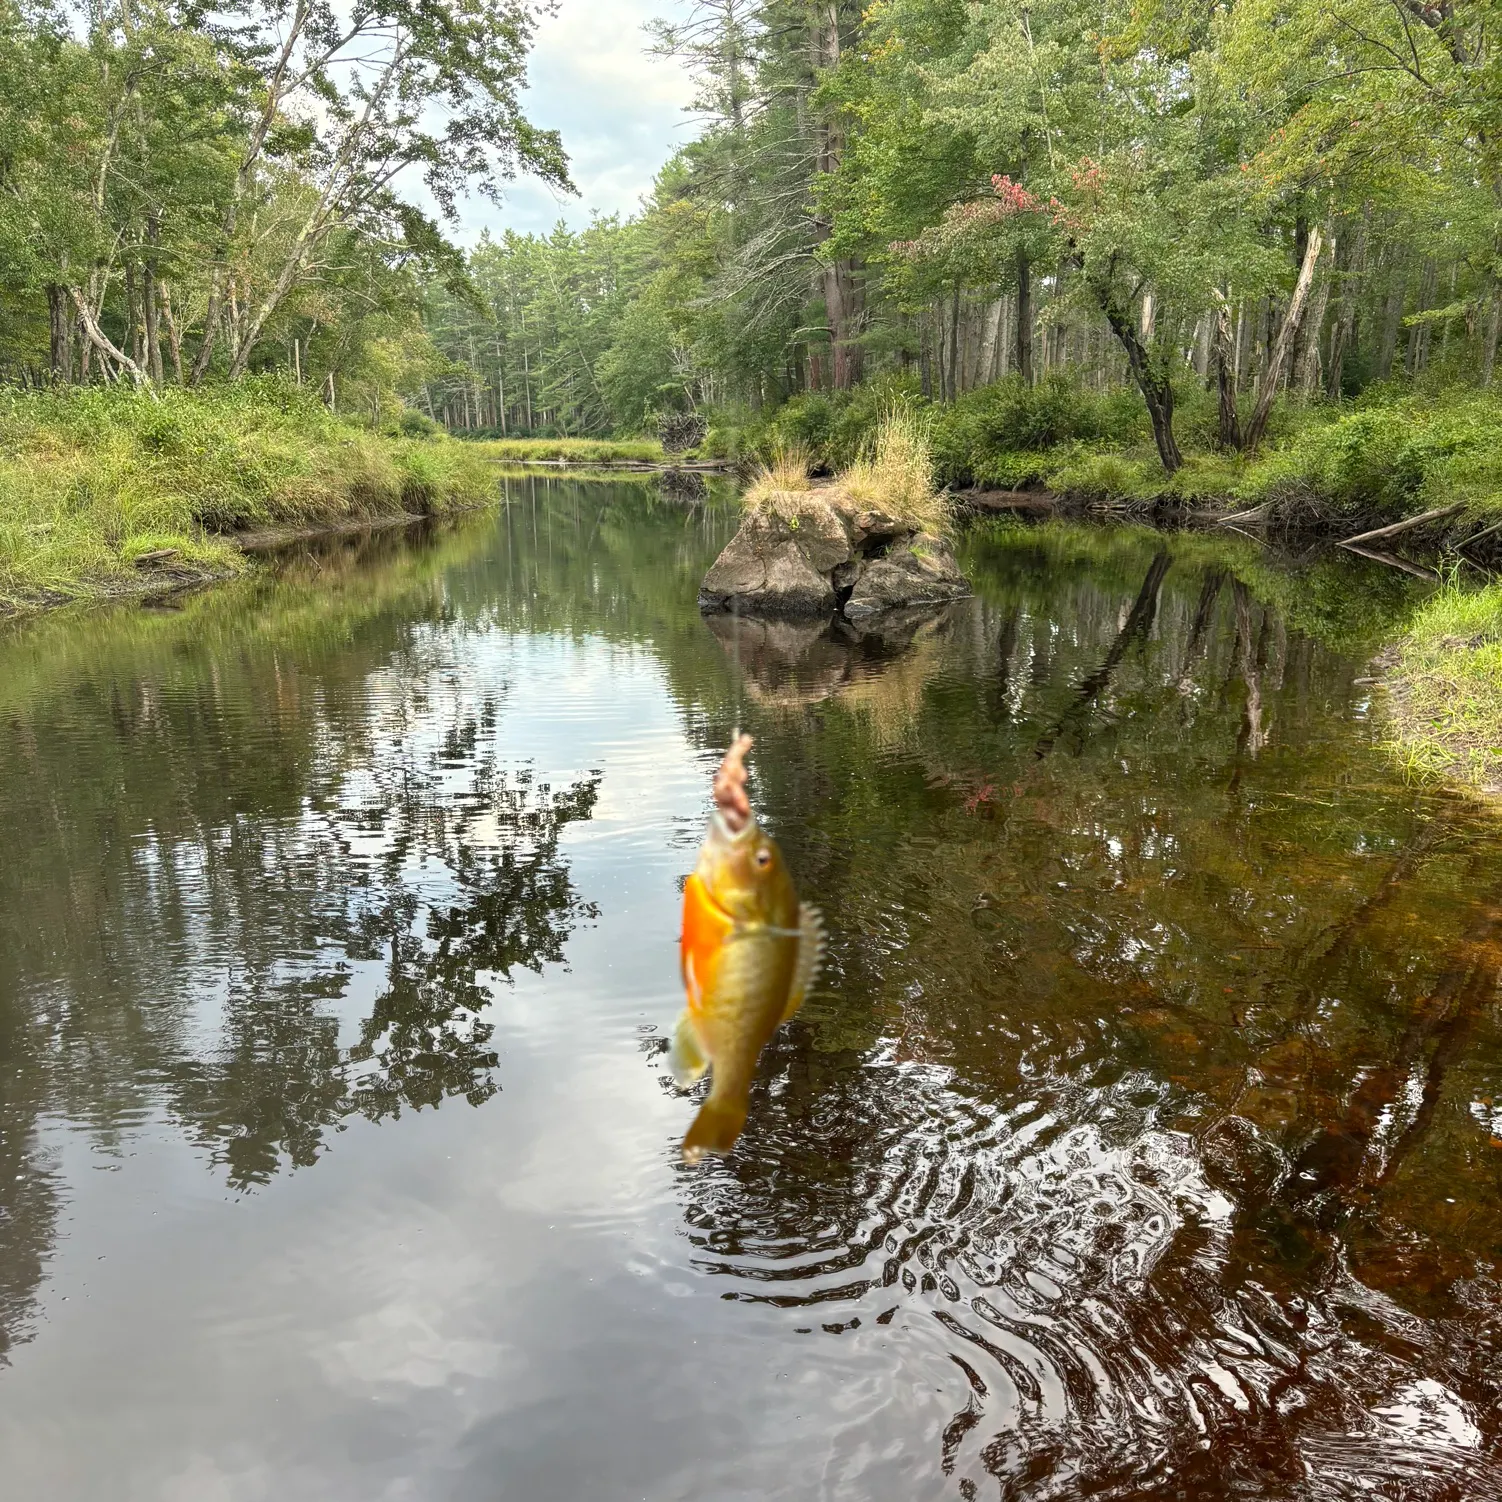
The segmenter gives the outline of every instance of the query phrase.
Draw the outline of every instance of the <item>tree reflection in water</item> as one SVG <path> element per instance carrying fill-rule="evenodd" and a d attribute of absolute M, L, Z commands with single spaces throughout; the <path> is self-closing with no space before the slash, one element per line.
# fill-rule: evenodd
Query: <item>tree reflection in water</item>
<path fill-rule="evenodd" d="M 506 682 L 452 659 L 445 598 L 431 584 L 483 535 L 418 545 L 390 539 L 309 557 L 310 582 L 298 567 L 162 611 L 36 624 L 35 635 L 77 655 L 32 697 L 25 674 L 13 674 L 0 701 L 0 821 L 9 841 L 0 880 L 0 1242 L 0 1352 L 26 1334 L 32 1300 L 56 1234 L 60 1190 L 42 1125 L 59 1119 L 83 1126 L 98 1150 L 117 1152 L 150 1113 L 161 1112 L 207 1149 L 238 1191 L 264 1184 L 281 1166 L 313 1164 L 343 1121 L 357 1115 L 377 1121 L 460 1097 L 478 1106 L 500 1089 L 486 1008 L 513 974 L 562 962 L 569 932 L 596 914 L 575 889 L 559 843 L 566 826 L 590 818 L 600 783 L 596 772 L 552 788 L 498 749 Z"/>
<path fill-rule="evenodd" d="M 741 662 L 758 705 L 758 803 L 832 931 L 826 983 L 768 1052 L 741 1154 L 681 1182 L 694 1263 L 739 1301 L 779 1310 L 819 1351 L 815 1365 L 847 1376 L 830 1465 L 858 1470 L 896 1418 L 962 1375 L 961 1400 L 935 1432 L 939 1466 L 965 1497 L 1350 1496 L 1438 1499 L 1502 1495 L 1502 1156 L 1484 1103 L 1502 1099 L 1498 1017 L 1502 849 L 1492 817 L 1456 800 L 1403 787 L 1347 706 L 1367 658 L 1342 640 L 1317 577 L 1298 579 L 1296 622 L 1279 605 L 1284 582 L 1198 540 L 1058 529 L 973 539 L 971 563 L 989 550 L 976 604 L 952 613 L 924 684 L 812 674 L 749 631 Z M 902 1350 L 900 1389 L 863 1380 L 893 1346 Z"/>

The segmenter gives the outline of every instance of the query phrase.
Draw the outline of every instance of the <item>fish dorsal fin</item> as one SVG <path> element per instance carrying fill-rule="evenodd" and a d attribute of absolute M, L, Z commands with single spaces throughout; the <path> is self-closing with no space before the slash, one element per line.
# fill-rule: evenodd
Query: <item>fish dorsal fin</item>
<path fill-rule="evenodd" d="M 787 1006 L 781 1020 L 785 1023 L 795 1015 L 815 983 L 825 953 L 826 939 L 823 919 L 818 909 L 804 902 L 800 908 L 800 936 L 798 956 Z"/>

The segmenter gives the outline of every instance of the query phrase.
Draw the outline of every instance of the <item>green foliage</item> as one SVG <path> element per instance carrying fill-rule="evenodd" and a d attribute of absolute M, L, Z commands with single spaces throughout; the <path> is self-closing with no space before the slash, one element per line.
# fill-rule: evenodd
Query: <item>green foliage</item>
<path fill-rule="evenodd" d="M 1064 374 L 1054 374 L 1031 387 L 1015 376 L 965 394 L 936 412 L 932 426 L 934 454 L 939 475 L 948 483 L 998 483 L 1031 467 L 1013 455 L 1036 455 L 1062 445 L 1081 442 L 1129 443 L 1145 435 L 1147 428 L 1138 403 L 1123 391 L 1094 392 Z"/>
<path fill-rule="evenodd" d="M 340 419 L 306 394 L 274 380 L 260 379 L 212 392 L 167 391 L 158 396 L 126 389 L 62 388 L 43 394 L 0 394 L 0 600 L 14 605 L 41 596 L 109 590 L 134 579 L 133 561 L 143 553 L 176 548 L 172 570 L 233 572 L 239 556 L 224 536 L 243 529 L 314 526 L 410 513 L 428 514 L 484 503 L 495 496 L 495 481 L 481 455 L 450 439 L 386 438 Z"/>
<path fill-rule="evenodd" d="M 1451 501 L 1463 501 L 1478 511 L 1502 510 L 1502 402 L 1493 396 L 1448 392 L 1443 400 L 1396 396 L 1390 388 L 1354 411 L 1306 423 L 1283 445 L 1249 470 L 1238 491 L 1250 503 L 1269 502 L 1281 514 L 1293 520 L 1391 520 Z"/>
<path fill-rule="evenodd" d="M 1452 582 L 1434 594 L 1417 613 L 1406 636 L 1399 644 L 1389 676 L 1388 709 L 1394 750 L 1405 767 L 1422 777 L 1442 777 L 1495 793 L 1502 792 L 1502 585 L 1467 591 Z"/>

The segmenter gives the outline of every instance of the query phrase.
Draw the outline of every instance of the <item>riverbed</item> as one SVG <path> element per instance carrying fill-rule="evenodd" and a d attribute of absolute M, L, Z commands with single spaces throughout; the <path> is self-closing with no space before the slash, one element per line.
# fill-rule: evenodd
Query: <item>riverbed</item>
<path fill-rule="evenodd" d="M 8 1498 L 372 1502 L 378 1499 L 750 1499 L 1502 1497 L 1502 825 L 1480 804 L 1405 780 L 1388 747 L 1370 659 L 1425 586 L 1355 558 L 1282 559 L 1250 541 L 1031 522 L 977 523 L 962 543 L 976 598 L 866 634 L 701 619 L 696 584 L 736 523 L 728 498 L 663 494 L 653 482 L 511 479 L 502 509 L 412 531 L 299 544 L 274 568 L 201 594 L 15 622 L 0 631 L 0 1433 Z M 685 1168 L 677 1147 L 696 1105 L 668 1077 L 681 880 L 695 860 L 714 767 L 736 724 L 754 733 L 752 800 L 830 932 L 820 987 L 765 1053 L 745 1135 L 730 1159 Z"/>

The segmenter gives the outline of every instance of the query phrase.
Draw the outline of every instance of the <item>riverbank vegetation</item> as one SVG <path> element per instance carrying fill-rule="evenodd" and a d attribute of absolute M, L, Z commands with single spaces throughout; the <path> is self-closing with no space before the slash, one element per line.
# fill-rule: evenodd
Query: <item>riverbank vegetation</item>
<path fill-rule="evenodd" d="M 662 444 L 656 438 L 609 439 L 555 437 L 492 439 L 479 443 L 487 457 L 506 463 L 561 463 L 573 465 L 644 464 L 662 463 L 665 457 Z"/>
<path fill-rule="evenodd" d="M 110 593 L 187 577 L 207 577 L 235 572 L 241 563 L 234 535 L 270 529 L 299 529 L 447 511 L 484 503 L 496 495 L 496 476 L 481 455 L 445 435 L 415 439 L 374 431 L 336 416 L 309 394 L 268 378 L 225 387 L 152 393 L 93 387 L 0 395 L 0 609 L 89 593 Z"/>
<path fill-rule="evenodd" d="M 1438 591 L 1417 611 L 1406 633 L 1389 653 L 1387 684 L 1394 748 L 1403 765 L 1416 776 L 1462 783 L 1490 794 L 1502 793 L 1502 585 L 1467 591 L 1450 584 Z"/>
<path fill-rule="evenodd" d="M 72 10 L 0 0 L 0 367 L 29 384 L 207 385 L 272 371 L 377 428 L 396 421 L 507 441 L 630 438 L 687 415 L 704 429 L 703 453 L 748 462 L 796 440 L 830 473 L 853 464 L 894 392 L 926 412 L 937 478 L 948 486 L 1046 484 L 1109 503 L 1211 502 L 1308 524 L 1357 520 L 1363 450 L 1385 454 L 1374 518 L 1451 489 L 1482 509 L 1495 487 L 1479 455 L 1498 420 L 1491 392 L 1502 313 L 1502 148 L 1485 40 L 1491 0 L 1424 8 L 1354 0 L 1336 17 L 1318 0 L 1247 0 L 1191 16 L 1168 4 L 1030 7 L 1011 0 L 843 0 L 810 10 L 775 0 L 696 0 L 656 28 L 654 46 L 695 76 L 698 136 L 666 162 L 641 213 L 546 235 L 485 237 L 463 254 L 443 232 L 464 191 L 496 192 L 518 171 L 568 189 L 562 142 L 528 122 L 519 103 L 534 16 L 521 0 L 451 0 L 418 21 L 383 1 L 342 27 L 318 5 L 251 4 L 237 28 L 204 28 L 174 0 Z M 419 177 L 437 219 L 412 204 Z M 507 457 L 575 457 L 548 447 Z"/>

